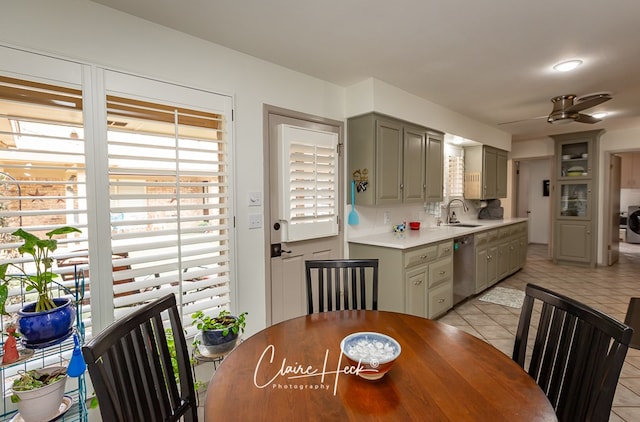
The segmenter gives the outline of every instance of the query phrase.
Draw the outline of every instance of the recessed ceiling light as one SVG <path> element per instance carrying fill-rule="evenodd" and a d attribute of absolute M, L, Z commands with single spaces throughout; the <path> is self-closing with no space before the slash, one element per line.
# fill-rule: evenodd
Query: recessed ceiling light
<path fill-rule="evenodd" d="M 600 119 L 604 118 L 609 113 L 605 112 L 600 112 L 592 115 L 592 117 L 594 117 Z"/>
<path fill-rule="evenodd" d="M 571 60 L 570 60 L 559 63 L 553 66 L 553 67 L 556 71 L 565 72 L 570 71 L 576 68 L 582 64 L 582 60 L 575 59 Z"/>

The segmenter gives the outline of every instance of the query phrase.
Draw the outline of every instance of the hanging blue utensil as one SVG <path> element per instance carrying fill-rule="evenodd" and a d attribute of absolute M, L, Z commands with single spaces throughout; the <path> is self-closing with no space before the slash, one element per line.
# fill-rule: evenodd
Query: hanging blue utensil
<path fill-rule="evenodd" d="M 74 347 L 72 356 L 67 369 L 67 374 L 71 377 L 78 377 L 84 373 L 86 369 L 86 364 L 83 357 L 78 338 L 77 334 L 74 333 L 74 341 L 75 345 Z"/>
<path fill-rule="evenodd" d="M 348 224 L 351 225 L 355 225 L 359 224 L 359 217 L 356 211 L 355 210 L 355 182 L 353 179 L 351 182 L 351 205 L 352 205 L 350 213 L 348 215 Z"/>

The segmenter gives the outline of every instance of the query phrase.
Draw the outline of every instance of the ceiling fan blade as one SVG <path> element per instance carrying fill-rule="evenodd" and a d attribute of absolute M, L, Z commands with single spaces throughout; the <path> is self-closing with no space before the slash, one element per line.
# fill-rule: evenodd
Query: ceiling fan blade
<path fill-rule="evenodd" d="M 578 112 L 590 108 L 607 101 L 612 99 L 611 95 L 607 93 L 601 93 L 592 95 L 578 98 L 580 99 L 575 100 L 575 104 L 570 106 L 565 109 L 566 112 Z"/>
<path fill-rule="evenodd" d="M 503 125 L 513 124 L 523 122 L 541 119 L 545 119 L 548 117 L 546 116 L 537 116 L 539 117 L 535 117 L 526 119 L 522 119 L 518 120 L 510 121 L 505 122 L 497 123 L 498 126 Z"/>
<path fill-rule="evenodd" d="M 599 119 L 589 115 L 583 114 L 579 114 L 577 118 L 575 120 L 576 122 L 593 124 L 602 121 L 602 119 Z"/>

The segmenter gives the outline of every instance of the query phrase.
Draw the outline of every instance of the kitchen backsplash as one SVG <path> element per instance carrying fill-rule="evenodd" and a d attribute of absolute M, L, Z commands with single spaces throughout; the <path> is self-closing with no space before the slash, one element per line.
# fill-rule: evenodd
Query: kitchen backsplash
<path fill-rule="evenodd" d="M 404 222 L 419 221 L 421 224 L 421 229 L 436 226 L 438 219 L 436 216 L 438 213 L 444 223 L 446 211 L 444 209 L 446 203 L 438 203 L 428 204 L 425 206 L 416 204 L 412 205 L 378 206 L 362 206 L 356 205 L 355 209 L 359 216 L 359 224 L 355 225 L 347 225 L 348 229 L 347 233 L 348 238 L 352 238 L 374 234 L 393 231 L 393 225 L 399 224 Z M 464 212 L 460 203 L 455 201 L 450 210 L 455 211 L 457 218 L 461 221 L 473 220 L 477 219 L 478 212 L 481 202 L 477 201 L 465 201 L 469 208 L 469 212 Z M 349 205 L 347 210 L 351 211 L 351 205 Z M 389 222 L 384 221 L 386 216 Z"/>

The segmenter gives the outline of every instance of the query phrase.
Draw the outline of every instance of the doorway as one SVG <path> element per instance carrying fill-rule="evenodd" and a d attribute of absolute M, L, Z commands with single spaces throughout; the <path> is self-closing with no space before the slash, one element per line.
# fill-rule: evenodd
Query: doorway
<path fill-rule="evenodd" d="M 551 251 L 551 216 L 553 192 L 552 177 L 552 157 L 531 159 L 515 161 L 514 165 L 516 193 L 515 216 L 521 218 L 528 218 L 528 235 L 529 243 L 542 244 L 547 245 L 549 256 Z"/>
<path fill-rule="evenodd" d="M 269 158 L 264 165 L 265 218 L 266 264 L 266 316 L 267 326 L 307 313 L 304 260 L 315 259 L 335 259 L 344 257 L 344 231 L 342 214 L 344 210 L 344 165 L 341 153 L 344 142 L 344 122 L 337 121 L 284 109 L 273 106 L 264 105 L 264 155 Z M 338 135 L 338 162 L 337 180 L 338 192 L 334 195 L 339 205 L 338 226 L 338 234 L 329 236 L 288 242 L 284 242 L 282 222 L 279 218 L 279 211 L 281 204 L 278 186 L 278 150 L 279 142 L 278 129 L 280 125 L 289 125 L 305 129 L 334 133 Z"/>

